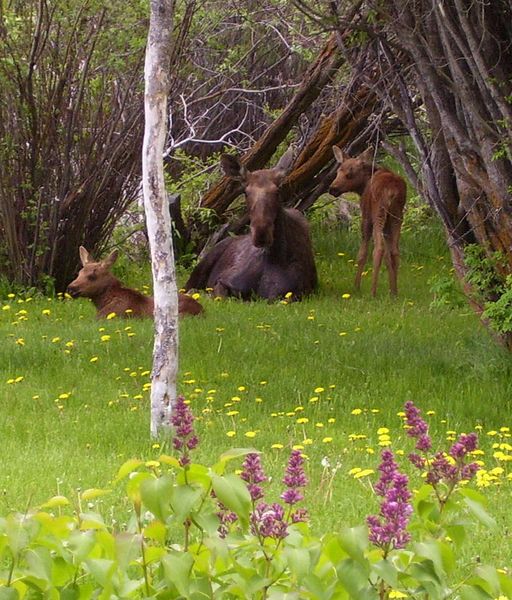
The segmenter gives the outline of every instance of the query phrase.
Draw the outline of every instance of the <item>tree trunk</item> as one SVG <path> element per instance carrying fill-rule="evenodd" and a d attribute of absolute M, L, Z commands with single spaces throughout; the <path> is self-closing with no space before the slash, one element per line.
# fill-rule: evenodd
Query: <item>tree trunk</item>
<path fill-rule="evenodd" d="M 150 20 L 145 67 L 145 128 L 142 157 L 144 202 L 151 255 L 155 306 L 154 312 L 155 328 L 151 398 L 151 436 L 156 437 L 161 429 L 171 427 L 170 412 L 177 396 L 176 387 L 178 360 L 178 300 L 175 271 L 170 216 L 164 179 L 163 156 L 167 130 L 167 102 L 174 5 L 174 0 L 150 0 Z"/>

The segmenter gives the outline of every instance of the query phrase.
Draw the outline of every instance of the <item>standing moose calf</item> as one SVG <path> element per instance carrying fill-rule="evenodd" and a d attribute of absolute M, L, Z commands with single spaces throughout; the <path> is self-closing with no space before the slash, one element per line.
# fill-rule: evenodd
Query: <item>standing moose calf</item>
<path fill-rule="evenodd" d="M 347 158 L 339 147 L 333 146 L 334 156 L 339 164 L 336 176 L 328 191 L 336 197 L 345 192 L 353 192 L 360 195 L 362 240 L 357 259 L 357 271 L 354 288 L 360 289 L 362 274 L 367 260 L 369 245 L 372 238 L 374 243 L 373 258 L 372 295 L 376 295 L 380 267 L 384 257 L 388 270 L 391 295 L 397 296 L 397 278 L 399 262 L 399 241 L 406 198 L 406 183 L 401 177 L 384 168 L 374 169 L 367 150 L 356 158 Z"/>
<path fill-rule="evenodd" d="M 106 318 L 108 314 L 115 313 L 121 317 L 146 317 L 153 316 L 154 302 L 152 297 L 146 296 L 135 290 L 122 286 L 121 282 L 109 271 L 119 255 L 115 250 L 106 258 L 102 261 L 95 261 L 84 247 L 80 246 L 79 250 L 81 261 L 83 266 L 76 279 L 69 284 L 67 291 L 73 297 L 89 297 L 97 308 L 97 318 Z M 187 315 L 197 315 L 203 311 L 202 305 L 190 296 L 180 293 L 178 297 L 178 312 L 180 316 Z"/>

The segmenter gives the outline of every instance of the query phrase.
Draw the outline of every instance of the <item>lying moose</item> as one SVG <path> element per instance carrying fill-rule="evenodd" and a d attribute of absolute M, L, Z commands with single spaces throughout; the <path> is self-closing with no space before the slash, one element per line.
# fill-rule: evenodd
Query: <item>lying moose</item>
<path fill-rule="evenodd" d="M 109 314 L 114 313 L 121 317 L 153 317 L 154 302 L 152 297 L 146 296 L 133 289 L 124 287 L 116 277 L 109 271 L 119 255 L 115 249 L 108 257 L 101 261 L 95 261 L 84 247 L 80 246 L 79 250 L 81 262 L 83 266 L 76 279 L 69 284 L 67 291 L 72 297 L 86 297 L 91 299 L 97 310 L 97 318 L 106 318 Z M 185 294 L 180 293 L 178 297 L 178 312 L 180 316 L 187 315 L 199 315 L 203 310 L 202 305 L 193 298 Z"/>
<path fill-rule="evenodd" d="M 294 158 L 291 147 L 274 168 L 259 170 L 252 172 L 242 165 L 238 157 L 225 154 L 221 156 L 221 166 L 225 175 L 240 182 L 245 193 L 250 222 L 250 234 L 227 238 L 216 244 L 194 269 L 185 286 L 185 290 L 212 288 L 214 296 L 235 296 L 246 300 L 254 296 L 271 299 L 284 296 L 289 292 L 296 298 L 313 291 L 317 284 L 317 275 L 307 219 L 297 210 L 283 207 L 280 188 Z"/>

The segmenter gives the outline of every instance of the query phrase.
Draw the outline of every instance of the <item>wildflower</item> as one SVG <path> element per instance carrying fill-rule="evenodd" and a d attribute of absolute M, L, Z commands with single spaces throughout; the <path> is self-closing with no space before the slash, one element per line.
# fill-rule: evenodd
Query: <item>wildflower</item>
<path fill-rule="evenodd" d="M 342 299 L 349 299 L 351 296 L 352 295 L 348 293 L 344 293 L 343 295 L 342 293 Z"/>
<path fill-rule="evenodd" d="M 246 482 L 251 498 L 253 502 L 262 498 L 263 498 L 263 493 L 262 488 L 257 484 L 267 481 L 268 479 L 263 470 L 259 454 L 255 453 L 248 453 L 243 464 L 243 469 L 240 477 Z"/>
<path fill-rule="evenodd" d="M 179 396 L 174 404 L 171 416 L 171 423 L 175 428 L 173 441 L 173 445 L 176 450 L 181 451 L 181 455 L 179 459 L 180 465 L 185 466 L 190 464 L 189 451 L 194 449 L 198 443 L 198 439 L 194 432 L 193 425 L 194 417 L 183 396 Z"/>
<path fill-rule="evenodd" d="M 263 538 L 283 539 L 288 535 L 287 526 L 284 516 L 284 509 L 279 503 L 270 504 L 264 503 L 260 503 L 254 510 L 251 516 L 251 530 L 253 534 Z"/>
<path fill-rule="evenodd" d="M 421 416 L 421 411 L 409 400 L 405 405 L 405 413 L 407 429 L 407 436 L 417 438 L 416 449 L 424 452 L 430 450 L 432 446 L 431 438 L 428 434 L 428 426 Z"/>
<path fill-rule="evenodd" d="M 293 450 L 290 456 L 283 482 L 288 489 L 281 494 L 281 498 L 286 504 L 293 505 L 302 500 L 303 496 L 299 489 L 304 487 L 308 484 L 308 480 L 304 472 L 304 459 L 300 450 Z"/>
<path fill-rule="evenodd" d="M 411 537 L 406 528 L 413 509 L 409 502 L 411 494 L 407 487 L 408 479 L 406 475 L 400 473 L 392 452 L 387 449 L 382 452 L 382 459 L 379 468 L 381 475 L 379 480 L 375 487 L 376 494 L 383 498 L 379 515 L 371 515 L 366 518 L 369 528 L 369 540 L 384 551 L 385 556 L 393 549 L 403 548 L 410 541 Z"/>

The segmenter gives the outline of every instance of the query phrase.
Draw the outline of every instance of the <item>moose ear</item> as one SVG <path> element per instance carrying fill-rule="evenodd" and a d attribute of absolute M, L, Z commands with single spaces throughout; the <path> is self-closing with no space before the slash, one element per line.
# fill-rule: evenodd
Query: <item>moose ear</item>
<path fill-rule="evenodd" d="M 84 266 L 88 263 L 93 261 L 92 257 L 89 253 L 84 246 L 80 246 L 79 249 L 79 254 L 81 261 L 82 265 Z"/>
<path fill-rule="evenodd" d="M 291 145 L 287 151 L 283 154 L 276 165 L 276 166 L 272 169 L 282 177 L 286 176 L 290 170 L 294 159 L 294 149 Z"/>
<path fill-rule="evenodd" d="M 374 152 L 373 148 L 369 147 L 358 156 L 358 160 L 369 163 L 372 163 L 374 158 Z"/>
<path fill-rule="evenodd" d="M 245 166 L 242 165 L 238 156 L 231 155 L 227 154 L 222 154 L 220 158 L 220 162 L 221 166 L 223 172 L 226 176 L 243 183 L 245 182 L 247 177 L 248 171 Z"/>
<path fill-rule="evenodd" d="M 333 153 L 337 162 L 340 164 L 343 163 L 346 158 L 346 157 L 343 152 L 338 146 L 334 145 L 332 147 Z"/>
<path fill-rule="evenodd" d="M 119 251 L 115 250 L 111 252 L 111 254 L 102 261 L 105 267 L 110 268 L 116 261 L 118 257 L 118 252 Z"/>

